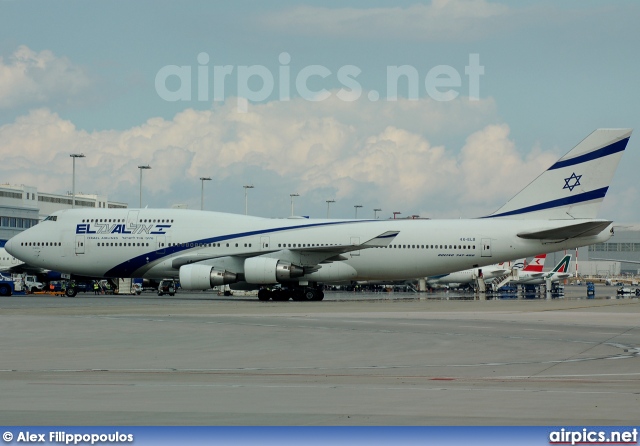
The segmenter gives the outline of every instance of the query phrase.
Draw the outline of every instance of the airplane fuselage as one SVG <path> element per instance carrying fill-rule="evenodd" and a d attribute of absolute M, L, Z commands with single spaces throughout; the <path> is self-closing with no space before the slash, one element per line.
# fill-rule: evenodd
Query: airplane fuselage
<path fill-rule="evenodd" d="M 314 219 L 271 219 L 224 213 L 167 209 L 77 209 L 58 212 L 47 220 L 11 239 L 7 244 L 7 249 L 26 263 L 63 272 L 94 277 L 139 277 L 157 279 L 177 276 L 182 265 L 201 262 L 222 267 L 240 273 L 244 259 L 257 256 L 271 256 L 304 262 L 307 250 L 340 245 L 358 245 L 387 231 L 399 231 L 398 235 L 385 247 L 377 247 L 344 253 L 341 258 L 323 262 L 320 269 L 300 279 L 322 282 L 345 280 L 399 280 L 438 275 L 534 255 L 543 251 L 567 249 L 607 241 L 610 237 L 609 228 L 593 236 L 568 239 L 563 241 L 529 239 L 518 237 L 519 232 L 538 231 L 574 224 L 576 220 L 557 221 L 543 220 L 512 220 L 497 218 L 462 220 L 336 220 Z"/>

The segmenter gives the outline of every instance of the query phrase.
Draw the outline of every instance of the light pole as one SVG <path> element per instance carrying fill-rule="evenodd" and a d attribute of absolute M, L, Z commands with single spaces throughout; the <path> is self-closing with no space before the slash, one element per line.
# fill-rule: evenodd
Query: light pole
<path fill-rule="evenodd" d="M 377 212 L 379 212 L 383 210 L 379 208 L 372 209 L 374 210 L 374 219 L 377 219 Z"/>
<path fill-rule="evenodd" d="M 396 219 L 396 216 L 400 214 L 401 214 L 401 212 L 395 211 L 393 213 L 394 219 Z"/>
<path fill-rule="evenodd" d="M 139 208 L 142 208 L 142 174 L 143 170 L 147 169 L 151 169 L 152 168 L 148 165 L 141 165 L 137 167 L 140 169 L 140 182 L 139 201 Z"/>
<path fill-rule="evenodd" d="M 251 189 L 255 187 L 252 185 L 244 185 L 243 187 L 245 190 L 245 215 L 248 215 L 248 197 L 247 193 L 248 189 Z"/>
<path fill-rule="evenodd" d="M 364 206 L 360 205 L 354 205 L 355 211 L 355 219 L 357 219 L 358 209 L 358 208 L 362 208 Z"/>
<path fill-rule="evenodd" d="M 86 156 L 82 153 L 79 154 L 70 154 L 70 157 L 74 158 L 73 159 L 73 163 L 72 184 L 72 210 L 75 206 L 75 164 L 76 158 L 83 158 Z"/>
<path fill-rule="evenodd" d="M 327 219 L 329 218 L 330 212 L 329 213 L 330 209 L 330 205 L 331 203 L 335 203 L 335 200 L 326 200 L 327 204 Z"/>
<path fill-rule="evenodd" d="M 291 195 L 290 193 L 291 201 L 291 215 L 293 218 L 294 214 L 294 197 L 298 197 L 300 195 L 296 193 L 292 193 Z"/>
<path fill-rule="evenodd" d="M 204 194 L 204 181 L 207 181 L 212 179 L 209 177 L 200 177 L 201 183 L 201 210 L 203 210 Z"/>

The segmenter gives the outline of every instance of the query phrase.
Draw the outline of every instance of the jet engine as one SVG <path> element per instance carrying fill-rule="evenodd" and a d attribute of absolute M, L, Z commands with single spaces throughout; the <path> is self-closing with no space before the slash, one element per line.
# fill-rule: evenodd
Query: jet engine
<path fill-rule="evenodd" d="M 211 288 L 215 286 L 233 283 L 239 279 L 235 273 L 224 270 L 217 269 L 209 265 L 199 265 L 187 265 L 180 267 L 179 272 L 180 285 L 183 289 L 190 290 L 202 290 Z"/>
<path fill-rule="evenodd" d="M 245 260 L 244 265 L 244 275 L 246 283 L 259 284 L 274 284 L 280 282 L 286 282 L 301 277 L 305 274 L 304 268 L 279 259 L 263 257 L 253 257 Z"/>

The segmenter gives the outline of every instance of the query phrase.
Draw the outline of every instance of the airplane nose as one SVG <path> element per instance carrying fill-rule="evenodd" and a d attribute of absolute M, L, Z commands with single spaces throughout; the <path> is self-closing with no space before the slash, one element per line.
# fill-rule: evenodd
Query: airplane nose
<path fill-rule="evenodd" d="M 5 249 L 9 254 L 14 255 L 12 251 L 12 246 L 13 244 L 11 239 L 5 243 Z"/>

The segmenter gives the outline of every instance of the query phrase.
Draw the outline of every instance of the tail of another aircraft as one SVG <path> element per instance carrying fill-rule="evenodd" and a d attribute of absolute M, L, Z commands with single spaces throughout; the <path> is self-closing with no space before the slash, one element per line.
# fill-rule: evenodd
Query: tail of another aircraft
<path fill-rule="evenodd" d="M 542 272 L 543 270 L 546 257 L 546 254 L 540 254 L 536 256 L 535 256 L 531 263 L 527 264 L 523 270 L 525 272 Z"/>
<path fill-rule="evenodd" d="M 597 129 L 542 174 L 489 217 L 503 217 L 523 219 L 593 219 L 597 217 L 597 213 L 631 135 L 633 129 Z"/>
<path fill-rule="evenodd" d="M 515 268 L 520 270 L 524 268 L 526 259 L 522 258 L 523 259 L 519 259 L 511 261 L 501 262 L 496 265 L 499 267 L 505 269 L 505 271 L 509 271 L 514 268 Z"/>
<path fill-rule="evenodd" d="M 571 259 L 572 256 L 568 254 L 564 256 L 560 262 L 556 265 L 552 271 L 552 272 L 559 273 L 566 273 L 569 271 L 569 267 Z"/>

